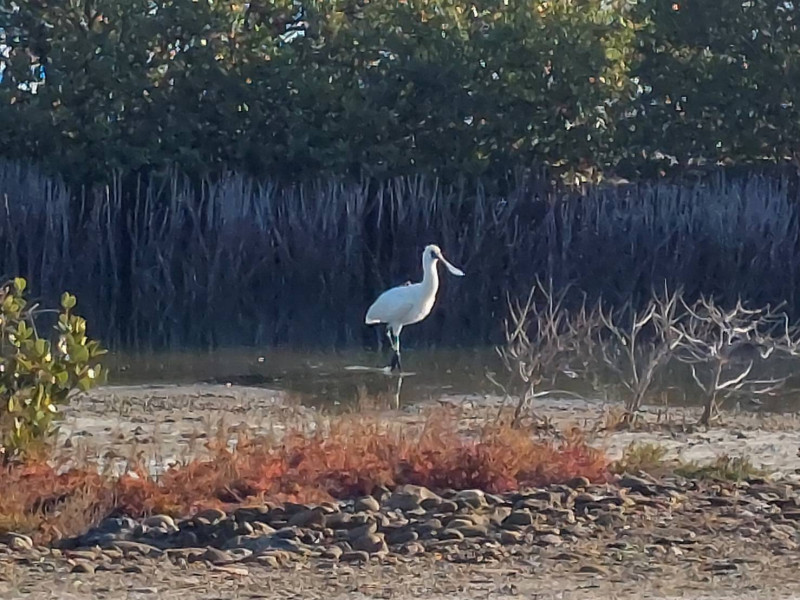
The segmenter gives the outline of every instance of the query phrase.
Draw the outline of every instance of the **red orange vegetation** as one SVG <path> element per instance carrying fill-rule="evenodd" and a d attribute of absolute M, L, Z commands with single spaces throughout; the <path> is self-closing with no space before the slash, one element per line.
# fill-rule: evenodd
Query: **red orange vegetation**
<path fill-rule="evenodd" d="M 21 527 L 37 529 L 45 535 L 65 535 L 81 523 L 73 517 L 66 528 L 61 515 L 75 511 L 69 505 L 77 502 L 90 516 L 81 521 L 112 512 L 137 516 L 150 513 L 186 514 L 202 507 L 250 504 L 266 500 L 320 501 L 326 499 L 351 497 L 370 493 L 378 485 L 390 487 L 409 482 L 436 490 L 476 488 L 495 493 L 563 481 L 581 475 L 595 481 L 605 480 L 609 464 L 603 453 L 588 446 L 579 433 L 572 432 L 561 442 L 539 441 L 528 433 L 498 424 L 487 425 L 471 436 L 458 432 L 457 419 L 441 413 L 429 415 L 421 426 L 392 424 L 365 417 L 352 416 L 334 419 L 327 428 L 312 435 L 291 431 L 278 442 L 262 438 L 241 437 L 233 451 L 222 444 L 212 447 L 211 458 L 197 459 L 169 469 L 157 479 L 138 466 L 120 478 L 101 477 L 95 468 L 72 469 L 59 476 L 46 462 L 13 467 L 0 474 L 0 528 Z"/>

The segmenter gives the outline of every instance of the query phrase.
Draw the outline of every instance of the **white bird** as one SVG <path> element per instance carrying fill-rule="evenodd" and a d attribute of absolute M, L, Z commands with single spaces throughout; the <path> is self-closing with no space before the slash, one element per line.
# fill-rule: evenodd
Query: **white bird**
<path fill-rule="evenodd" d="M 464 272 L 447 261 L 437 245 L 427 245 L 422 254 L 423 278 L 420 283 L 406 284 L 392 288 L 382 293 L 368 309 L 365 319 L 367 325 L 382 323 L 387 324 L 387 335 L 394 353 L 389 368 L 402 370 L 400 359 L 400 332 L 404 326 L 419 322 L 426 318 L 434 305 L 439 285 L 439 277 L 436 263 L 441 260 L 451 273 L 458 276 L 464 276 Z"/>

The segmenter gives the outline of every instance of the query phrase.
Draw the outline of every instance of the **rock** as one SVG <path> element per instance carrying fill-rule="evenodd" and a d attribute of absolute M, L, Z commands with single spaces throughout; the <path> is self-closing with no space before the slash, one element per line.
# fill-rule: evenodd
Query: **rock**
<path fill-rule="evenodd" d="M 578 476 L 573 478 L 566 482 L 567 486 L 573 489 L 584 489 L 590 486 L 591 482 L 587 478 L 582 476 Z"/>
<path fill-rule="evenodd" d="M 474 521 L 468 518 L 460 517 L 454 517 L 456 518 L 446 519 L 442 521 L 443 525 L 448 528 L 457 528 L 475 525 Z"/>
<path fill-rule="evenodd" d="M 184 548 L 175 548 L 166 550 L 167 557 L 172 560 L 176 560 L 180 559 L 185 560 L 188 562 L 194 562 L 197 560 L 203 560 L 200 558 L 203 554 L 207 550 L 203 548 L 188 547 Z"/>
<path fill-rule="evenodd" d="M 447 528 L 438 532 L 437 537 L 439 540 L 446 541 L 459 541 L 465 538 L 464 534 L 458 529 Z"/>
<path fill-rule="evenodd" d="M 127 565 L 122 568 L 122 573 L 143 574 L 145 569 L 138 565 Z"/>
<path fill-rule="evenodd" d="M 273 554 L 269 553 L 270 554 L 264 554 L 259 556 L 255 559 L 259 564 L 273 568 L 280 568 L 281 564 L 280 560 Z"/>
<path fill-rule="evenodd" d="M 657 490 L 654 484 L 643 478 L 629 475 L 626 474 L 622 476 L 618 482 L 618 485 L 623 488 L 627 488 L 631 490 L 639 493 L 645 496 L 653 496 L 657 494 Z"/>
<path fill-rule="evenodd" d="M 3 536 L 2 541 L 7 544 L 10 549 L 16 551 L 29 551 L 33 549 L 33 540 L 28 536 L 23 534 L 13 533 L 9 533 Z"/>
<path fill-rule="evenodd" d="M 204 522 L 213 525 L 226 518 L 226 513 L 220 509 L 210 508 L 196 513 L 193 518 L 197 522 Z"/>
<path fill-rule="evenodd" d="M 410 529 L 401 529 L 392 532 L 386 536 L 386 539 L 389 544 L 394 545 L 405 544 L 412 541 L 416 541 L 419 537 L 418 533 Z"/>
<path fill-rule="evenodd" d="M 496 506 L 487 519 L 482 522 L 485 524 L 491 524 L 498 527 L 501 527 L 502 522 L 513 512 L 510 506 Z"/>
<path fill-rule="evenodd" d="M 456 502 L 470 507 L 476 509 L 481 508 L 487 505 L 487 501 L 484 492 L 478 489 L 469 489 L 467 490 L 463 490 L 457 493 L 454 498 Z"/>
<path fill-rule="evenodd" d="M 70 572 L 73 573 L 78 573 L 91 574 L 95 573 L 95 567 L 93 564 L 85 562 L 80 562 L 75 564 L 72 568 Z"/>
<path fill-rule="evenodd" d="M 147 544 L 138 542 L 119 540 L 111 543 L 109 547 L 120 551 L 124 556 L 135 555 L 150 557 L 159 557 L 163 555 L 164 551 L 154 546 Z"/>
<path fill-rule="evenodd" d="M 502 521 L 501 526 L 505 529 L 520 527 L 524 527 L 532 525 L 534 521 L 533 515 L 527 510 L 514 510 Z"/>
<path fill-rule="evenodd" d="M 325 513 L 323 509 L 316 508 L 314 509 L 303 510 L 296 513 L 289 519 L 288 524 L 291 527 L 311 528 L 320 529 L 324 528 L 326 523 Z"/>
<path fill-rule="evenodd" d="M 584 491 L 585 492 L 579 492 L 573 499 L 574 505 L 585 504 L 599 504 L 603 497 L 596 495 L 592 494 Z"/>
<path fill-rule="evenodd" d="M 179 530 L 172 518 L 168 515 L 154 515 L 144 520 L 142 523 L 148 527 L 160 528 L 168 532 L 173 532 Z"/>
<path fill-rule="evenodd" d="M 240 566 L 228 565 L 223 566 L 214 567 L 214 571 L 221 572 L 231 575 L 240 576 L 245 576 L 249 575 L 249 571 L 247 568 Z"/>
<path fill-rule="evenodd" d="M 99 555 L 96 549 L 92 550 L 73 550 L 65 552 L 65 556 L 70 559 L 75 560 L 92 562 L 98 559 Z"/>
<path fill-rule="evenodd" d="M 537 544 L 541 545 L 558 546 L 562 544 L 563 540 L 559 535 L 551 534 L 544 534 L 546 535 L 538 536 L 535 540 Z"/>
<path fill-rule="evenodd" d="M 222 550 L 227 550 L 243 548 L 257 554 L 269 549 L 274 549 L 276 540 L 286 541 L 285 540 L 269 535 L 245 536 L 239 535 L 227 540 L 221 547 Z"/>
<path fill-rule="evenodd" d="M 321 556 L 323 558 L 334 560 L 339 560 L 343 554 L 343 550 L 338 546 L 333 545 L 327 548 L 322 551 Z"/>
<path fill-rule="evenodd" d="M 442 502 L 439 496 L 425 487 L 407 484 L 398 487 L 389 497 L 386 502 L 386 506 L 390 509 L 398 509 L 404 511 L 412 510 L 422 506 L 423 501 L 427 501 L 426 505 L 432 504 L 435 506 Z"/>
<path fill-rule="evenodd" d="M 703 566 L 703 570 L 718 573 L 735 572 L 739 570 L 738 565 L 732 562 L 728 561 L 719 561 L 711 564 L 707 564 Z"/>
<path fill-rule="evenodd" d="M 138 539 L 146 535 L 150 529 L 150 528 L 142 523 L 139 523 L 134 529 L 132 533 L 133 537 Z"/>
<path fill-rule="evenodd" d="M 104 519 L 95 527 L 89 530 L 93 532 L 114 534 L 124 531 L 132 531 L 136 526 L 136 522 L 128 517 L 110 517 L 105 519 Z"/>
<path fill-rule="evenodd" d="M 365 496 L 355 501 L 354 508 L 356 512 L 378 512 L 380 509 L 380 505 L 378 501 L 375 497 L 371 496 Z"/>
<path fill-rule="evenodd" d="M 458 510 L 458 504 L 452 500 L 443 500 L 436 506 L 436 510 L 444 514 L 453 513 Z"/>
<path fill-rule="evenodd" d="M 132 537 L 133 531 L 122 531 L 118 533 L 114 533 L 94 531 L 90 531 L 76 539 L 76 543 L 72 547 L 79 547 L 96 546 L 105 547 L 117 541 L 125 540 Z M 66 547 L 62 542 L 61 547 Z"/>
<path fill-rule="evenodd" d="M 371 514 L 361 512 L 359 513 L 355 513 L 351 515 L 348 522 L 347 527 L 351 529 L 368 523 L 376 521 L 376 516 Z"/>
<path fill-rule="evenodd" d="M 440 520 L 436 518 L 432 518 L 420 523 L 414 523 L 412 526 L 414 531 L 418 534 L 419 538 L 423 539 L 431 537 L 433 533 L 443 528 Z"/>
<path fill-rule="evenodd" d="M 253 529 L 253 533 L 264 535 L 270 535 L 275 533 L 277 531 L 272 527 L 264 522 L 255 521 L 250 523 Z"/>
<path fill-rule="evenodd" d="M 246 522 L 242 522 L 238 524 L 237 530 L 237 534 L 246 536 L 251 535 L 255 533 L 255 529 L 250 523 Z"/>
<path fill-rule="evenodd" d="M 296 540 L 301 536 L 301 533 L 296 526 L 291 527 L 285 527 L 277 530 L 274 535 L 279 538 L 283 539 Z"/>
<path fill-rule="evenodd" d="M 500 535 L 500 542 L 505 545 L 517 544 L 521 542 L 523 538 L 522 532 L 507 530 L 503 530 Z"/>
<path fill-rule="evenodd" d="M 269 551 L 280 551 L 298 554 L 305 554 L 309 551 L 294 540 L 281 538 L 274 535 L 257 535 L 253 536 L 238 536 L 227 543 L 225 549 L 232 550 L 230 549 L 240 548 L 248 550 L 252 552 L 256 555 Z"/>
<path fill-rule="evenodd" d="M 350 530 L 347 537 L 351 541 L 355 539 L 363 537 L 367 535 L 373 534 L 377 532 L 377 524 L 374 520 L 358 527 L 356 527 Z"/>
<path fill-rule="evenodd" d="M 180 531 L 177 535 L 173 535 L 170 539 L 171 545 L 173 547 L 196 547 L 200 545 L 197 535 L 191 531 Z"/>
<path fill-rule="evenodd" d="M 594 522 L 597 526 L 603 527 L 618 528 L 624 525 L 626 521 L 625 517 L 617 513 L 609 512 L 603 512 L 597 516 Z"/>
<path fill-rule="evenodd" d="M 220 565 L 229 564 L 235 562 L 239 559 L 225 551 L 209 546 L 203 554 L 198 557 L 200 559 L 208 562 L 214 565 Z"/>
<path fill-rule="evenodd" d="M 550 508 L 542 512 L 552 521 L 563 522 L 569 524 L 574 524 L 576 521 L 575 513 L 572 509 L 558 508 Z"/>
<path fill-rule="evenodd" d="M 271 513 L 271 508 L 268 506 L 258 506 L 256 507 L 242 507 L 235 510 L 233 514 L 234 519 L 238 522 L 241 523 L 247 522 L 248 523 L 260 522 L 265 523 L 269 520 Z"/>
<path fill-rule="evenodd" d="M 417 541 L 406 544 L 399 549 L 399 554 L 407 556 L 413 556 L 425 553 L 425 547 Z"/>
<path fill-rule="evenodd" d="M 345 552 L 341 555 L 340 560 L 342 562 L 363 562 L 365 563 L 369 561 L 369 556 L 368 552 L 355 550 L 356 551 Z"/>
<path fill-rule="evenodd" d="M 352 546 L 355 551 L 363 551 L 372 554 L 389 552 L 383 534 L 371 533 L 363 536 L 352 541 Z"/>
<path fill-rule="evenodd" d="M 471 525 L 466 525 L 455 528 L 458 531 L 466 538 L 471 538 L 486 537 L 488 534 L 487 526 L 482 525 L 469 524 Z"/>
<path fill-rule="evenodd" d="M 610 573 L 608 569 L 600 565 L 592 564 L 584 564 L 578 569 L 578 573 L 583 573 L 599 575 L 604 576 L 608 576 Z"/>

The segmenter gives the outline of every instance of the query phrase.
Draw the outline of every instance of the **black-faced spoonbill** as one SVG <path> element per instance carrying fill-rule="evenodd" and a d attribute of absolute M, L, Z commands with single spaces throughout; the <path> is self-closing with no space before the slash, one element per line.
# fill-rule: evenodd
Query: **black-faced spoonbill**
<path fill-rule="evenodd" d="M 427 245 L 422 254 L 423 277 L 422 282 L 394 287 L 382 293 L 368 309 L 365 319 L 367 325 L 382 323 L 387 324 L 387 334 L 394 354 L 388 369 L 402 371 L 400 356 L 400 345 L 399 336 L 404 326 L 420 322 L 428 316 L 434 304 L 439 285 L 437 262 L 441 261 L 452 274 L 464 277 L 464 272 L 447 261 L 437 245 Z"/>

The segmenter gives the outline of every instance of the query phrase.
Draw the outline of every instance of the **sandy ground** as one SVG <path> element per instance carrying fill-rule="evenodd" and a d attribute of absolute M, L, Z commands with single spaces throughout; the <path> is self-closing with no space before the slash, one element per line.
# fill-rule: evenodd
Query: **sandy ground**
<path fill-rule="evenodd" d="M 237 432 L 247 430 L 253 433 L 279 435 L 288 427 L 314 427 L 319 415 L 316 410 L 304 406 L 283 392 L 254 387 L 197 384 L 183 385 L 107 386 L 76 399 L 66 414 L 61 433 L 73 452 L 108 459 L 121 467 L 126 459 L 134 455 L 147 456 L 154 470 L 203 452 L 203 443 L 222 429 L 227 429 L 233 442 Z M 800 465 L 800 416 L 794 413 L 785 414 L 738 412 L 726 413 L 724 426 L 702 431 L 683 427 L 697 421 L 697 410 L 674 408 L 658 427 L 654 413 L 647 418 L 653 425 L 649 430 L 598 432 L 590 438 L 592 444 L 605 450 L 611 458 L 618 458 L 631 443 L 656 443 L 668 450 L 667 457 L 689 462 L 707 463 L 722 455 L 746 457 L 756 466 L 775 476 L 794 478 Z M 396 411 L 386 406 L 370 406 L 369 410 L 395 420 L 415 421 L 421 418 L 420 410 L 430 406 L 455 406 L 461 408 L 464 422 L 484 419 L 495 414 L 501 399 L 487 396 L 444 396 L 437 400 Z M 539 402 L 535 412 L 560 427 L 576 425 L 589 430 L 603 422 L 611 408 L 599 402 L 569 399 L 551 399 Z"/>
<path fill-rule="evenodd" d="M 596 560 L 608 567 L 601 573 L 582 573 L 566 564 L 509 559 L 490 564 L 455 564 L 426 556 L 409 558 L 393 564 L 373 563 L 359 566 L 313 562 L 282 569 L 271 569 L 259 565 L 237 570 L 211 569 L 194 565 L 183 568 L 155 559 L 128 570 L 79 575 L 37 559 L 0 563 L 0 598 L 101 599 L 324 598 L 328 600 L 370 598 L 425 598 L 429 600 L 532 598 L 540 600 L 577 600 L 626 598 L 682 598 L 726 600 L 800 598 L 800 583 L 796 576 L 796 552 L 773 552 L 767 549 L 752 550 L 734 532 L 730 538 L 721 536 L 709 552 L 720 557 L 731 556 L 743 566 L 735 573 L 710 573 L 689 561 L 644 553 L 630 563 L 610 563 L 601 551 Z M 279 392 L 258 388 L 208 384 L 181 386 L 165 385 L 106 387 L 74 401 L 62 426 L 65 452 L 77 457 L 100 457 L 123 469 L 126 458 L 137 455 L 149 458 L 153 470 L 203 452 L 203 443 L 226 425 L 232 434 L 243 429 L 278 435 L 288 426 L 314 427 L 319 414 Z M 726 427 L 684 433 L 682 425 L 696 419 L 696 413 L 675 411 L 669 418 L 671 426 L 655 426 L 649 431 L 598 433 L 590 440 L 616 458 L 632 442 L 658 443 L 668 448 L 670 455 L 686 461 L 708 462 L 721 455 L 744 456 L 780 478 L 797 478 L 800 423 L 796 415 L 768 415 L 745 413 L 727 415 Z M 538 404 L 536 413 L 561 426 L 598 424 L 609 410 L 599 403 L 552 400 Z M 465 423 L 496 411 L 497 397 L 444 397 L 430 404 L 449 404 L 461 407 Z M 419 407 L 396 412 L 381 406 L 371 407 L 393 419 L 420 420 Z"/>

